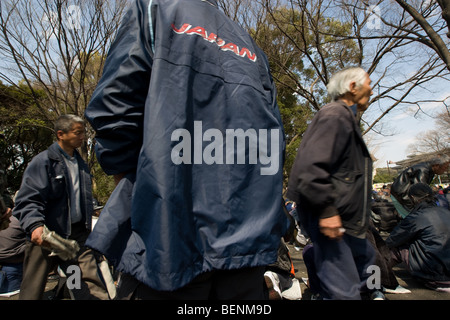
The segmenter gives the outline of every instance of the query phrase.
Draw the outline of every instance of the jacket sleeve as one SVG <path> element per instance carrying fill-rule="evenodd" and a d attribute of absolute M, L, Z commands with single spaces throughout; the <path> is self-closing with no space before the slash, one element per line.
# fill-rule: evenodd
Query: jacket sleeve
<path fill-rule="evenodd" d="M 13 210 L 13 215 L 20 221 L 22 229 L 29 235 L 36 228 L 45 224 L 45 205 L 48 199 L 50 185 L 49 184 L 47 169 L 47 165 L 37 155 L 29 164 L 24 173 L 21 186 L 15 200 L 15 206 Z"/>
<path fill-rule="evenodd" d="M 332 182 L 331 177 L 338 167 L 339 162 L 345 152 L 351 137 L 353 127 L 344 116 L 332 110 L 321 112 L 326 110 L 322 110 L 318 113 L 319 118 L 313 121 L 303 139 L 301 144 L 289 178 L 288 193 L 286 197 L 300 203 L 302 198 L 307 199 L 308 205 L 320 218 L 325 218 L 337 215 L 339 214 L 335 205 L 336 195 Z"/>
<path fill-rule="evenodd" d="M 134 1 L 124 17 L 116 38 L 110 49 L 104 68 L 103 73 L 85 113 L 86 117 L 96 132 L 96 152 L 99 163 L 107 174 L 117 174 L 136 170 L 138 157 L 142 142 L 142 132 L 144 107 L 148 91 L 153 60 L 152 56 L 150 38 L 150 25 L 148 19 L 148 6 L 145 1 Z"/>
<path fill-rule="evenodd" d="M 389 236 L 386 240 L 386 245 L 391 248 L 398 247 L 412 243 L 415 238 L 418 231 L 417 222 L 415 218 L 416 214 L 411 212 L 407 217 L 400 222 L 392 231 Z"/>

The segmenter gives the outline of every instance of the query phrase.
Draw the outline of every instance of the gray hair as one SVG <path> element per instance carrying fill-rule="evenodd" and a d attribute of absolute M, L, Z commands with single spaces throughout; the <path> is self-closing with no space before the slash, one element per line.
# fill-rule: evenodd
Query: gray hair
<path fill-rule="evenodd" d="M 328 84 L 327 87 L 328 92 L 332 100 L 336 100 L 344 95 L 350 91 L 350 86 L 351 82 L 355 82 L 357 87 L 359 87 L 363 85 L 367 78 L 367 72 L 360 67 L 350 67 L 342 70 L 333 75 Z"/>
<path fill-rule="evenodd" d="M 61 115 L 55 122 L 54 126 L 55 134 L 60 130 L 64 132 L 64 133 L 68 133 L 72 128 L 73 124 L 78 123 L 82 123 L 84 126 L 84 120 L 80 117 L 76 115 L 68 114 L 66 115 Z"/>
<path fill-rule="evenodd" d="M 444 155 L 440 156 L 433 158 L 428 161 L 431 165 L 441 165 L 441 166 L 449 162 L 450 162 L 450 157 L 446 156 L 447 155 Z"/>

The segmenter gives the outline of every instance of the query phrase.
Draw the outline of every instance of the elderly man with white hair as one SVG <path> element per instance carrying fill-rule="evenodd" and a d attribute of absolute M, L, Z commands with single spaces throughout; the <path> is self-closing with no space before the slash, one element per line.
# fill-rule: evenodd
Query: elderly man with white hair
<path fill-rule="evenodd" d="M 362 290 L 366 289 L 366 281 L 371 274 L 368 267 L 374 263 L 375 253 L 371 245 L 366 238 L 366 232 L 369 224 L 372 181 L 372 160 L 361 134 L 356 114 L 367 109 L 372 91 L 370 78 L 367 72 L 357 66 L 340 71 L 331 78 L 327 88 L 333 101 L 320 109 L 315 116 L 304 135 L 294 164 L 290 174 L 287 198 L 297 203 L 302 222 L 314 243 L 314 265 L 320 281 L 320 294 L 325 299 L 360 299 Z"/>

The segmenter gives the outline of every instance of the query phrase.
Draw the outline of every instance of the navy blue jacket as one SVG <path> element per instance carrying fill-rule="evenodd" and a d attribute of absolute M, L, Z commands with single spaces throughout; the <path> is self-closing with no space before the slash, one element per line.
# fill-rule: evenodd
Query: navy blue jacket
<path fill-rule="evenodd" d="M 401 221 L 386 240 L 386 244 L 390 247 L 409 247 L 409 265 L 413 275 L 424 279 L 438 281 L 450 281 L 450 214 L 448 210 L 442 207 L 438 207 L 433 203 L 422 202 L 413 209 L 412 212 Z"/>
<path fill-rule="evenodd" d="M 13 210 L 13 215 L 20 221 L 22 229 L 26 232 L 28 237 L 35 228 L 45 224 L 50 229 L 63 237 L 67 238 L 71 235 L 70 206 L 70 184 L 71 178 L 59 146 L 56 142 L 45 151 L 35 156 L 29 164 L 24 173 L 21 186 L 15 200 L 15 206 Z M 92 223 L 93 202 L 92 201 L 92 184 L 89 169 L 86 164 L 76 150 L 74 154 L 78 162 L 80 178 L 80 197 L 83 220 L 86 226 L 86 230 L 90 231 Z"/>
<path fill-rule="evenodd" d="M 85 114 L 97 133 L 96 144 L 98 160 L 107 174 L 131 173 L 113 192 L 87 244 L 102 252 L 122 270 L 149 286 L 159 290 L 174 290 L 187 284 L 200 273 L 216 269 L 232 269 L 271 264 L 276 260 L 279 242 L 287 227 L 287 220 L 282 211 L 282 171 L 284 151 L 284 135 L 276 99 L 276 93 L 266 57 L 247 33 L 218 9 L 216 1 L 186 0 L 137 0 L 127 13 L 106 61 L 103 74 Z"/>

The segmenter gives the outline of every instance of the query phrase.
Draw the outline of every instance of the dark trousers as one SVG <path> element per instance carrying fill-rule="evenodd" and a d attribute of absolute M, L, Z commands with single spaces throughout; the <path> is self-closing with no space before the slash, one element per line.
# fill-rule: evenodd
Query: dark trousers
<path fill-rule="evenodd" d="M 263 300 L 267 297 L 265 292 L 264 281 L 264 277 L 265 267 L 256 267 L 233 270 L 220 270 L 207 272 L 198 276 L 190 283 L 184 287 L 174 291 L 159 291 L 151 288 L 138 281 L 133 277 L 127 274 L 122 274 L 117 293 L 117 299 L 128 300 L 206 300 L 210 299 L 215 300 Z"/>
<path fill-rule="evenodd" d="M 386 288 L 395 289 L 399 284 L 393 271 L 393 265 L 391 251 L 387 246 L 385 242 L 375 228 L 372 225 L 367 232 L 367 238 L 372 244 L 376 252 L 376 259 L 375 264 L 380 267 L 381 276 L 381 285 Z"/>
<path fill-rule="evenodd" d="M 322 234 L 317 227 L 313 227 L 308 230 L 313 241 L 313 263 L 319 286 L 318 290 L 323 299 L 344 300 L 357 300 L 361 299 L 361 292 L 366 291 L 366 282 L 371 273 L 367 272 L 369 266 L 374 264 L 375 260 L 375 251 L 370 242 L 366 239 L 361 239 L 345 234 L 341 240 L 332 240 Z"/>
<path fill-rule="evenodd" d="M 392 262 L 392 267 L 403 262 L 406 266 L 407 271 L 412 274 L 413 273 L 409 262 L 409 245 L 399 247 L 395 248 L 391 248 Z M 450 290 L 450 281 L 440 281 L 421 278 L 413 275 L 414 278 L 420 282 L 425 286 L 431 289 L 441 291 L 445 288 L 446 293 Z"/>
<path fill-rule="evenodd" d="M 21 281 L 22 281 L 23 265 L 22 263 L 7 263 L 2 265 L 0 270 L 1 276 L 3 281 L 0 281 L 0 293 L 8 293 L 13 292 L 20 289 Z"/>
<path fill-rule="evenodd" d="M 25 254 L 23 276 L 19 298 L 21 300 L 42 300 L 49 272 L 53 270 L 59 265 L 62 270 L 68 275 L 67 268 L 72 265 L 76 265 L 80 267 L 81 273 L 81 285 L 80 289 L 71 289 L 75 299 L 79 300 L 98 299 L 110 299 L 104 285 L 98 275 L 97 262 L 92 250 L 83 246 L 89 234 L 83 223 L 72 225 L 72 234 L 70 238 L 76 240 L 82 248 L 74 260 L 64 261 L 56 256 L 50 256 L 50 251 L 34 244 L 30 242 L 27 243 Z"/>

